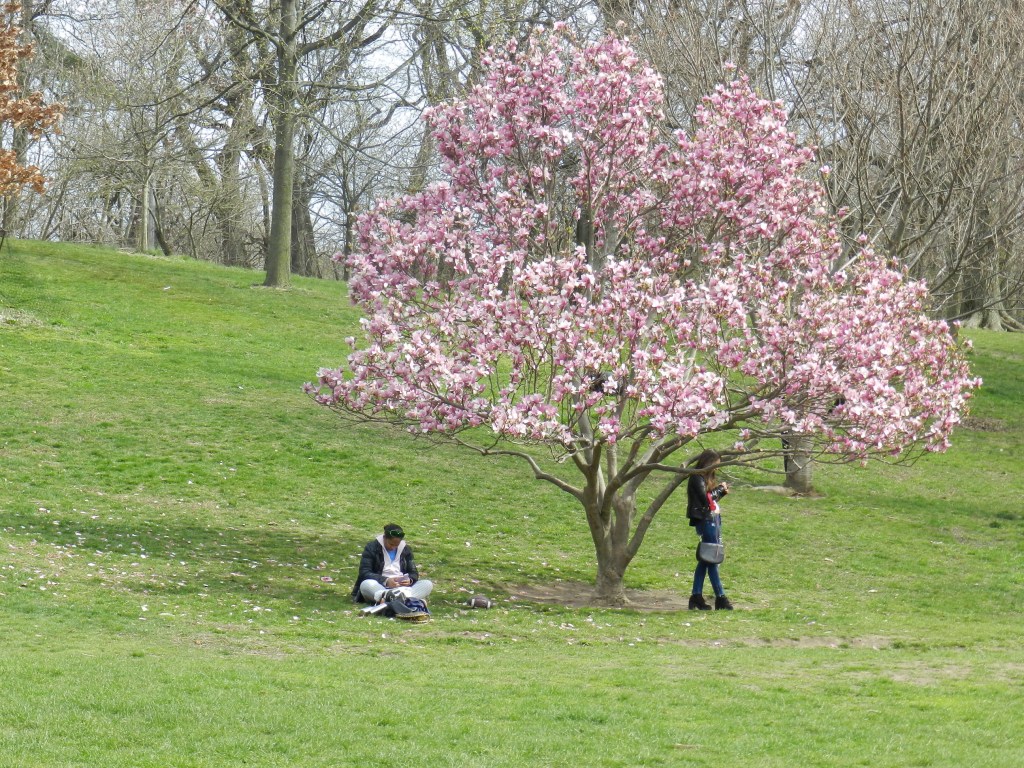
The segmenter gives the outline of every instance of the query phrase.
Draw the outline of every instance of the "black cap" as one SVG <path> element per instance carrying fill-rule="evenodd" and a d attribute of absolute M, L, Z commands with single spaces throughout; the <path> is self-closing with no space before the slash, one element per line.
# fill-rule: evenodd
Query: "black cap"
<path fill-rule="evenodd" d="M 400 525 L 394 524 L 389 524 L 384 527 L 384 533 L 385 537 L 404 538 L 404 532 Z"/>

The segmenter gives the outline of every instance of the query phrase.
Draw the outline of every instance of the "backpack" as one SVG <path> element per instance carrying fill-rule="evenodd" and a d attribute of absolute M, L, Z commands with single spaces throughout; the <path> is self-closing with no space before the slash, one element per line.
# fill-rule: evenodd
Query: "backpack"
<path fill-rule="evenodd" d="M 398 593 L 385 602 L 387 606 L 381 614 L 386 617 L 393 617 L 408 621 L 421 622 L 430 620 L 430 613 L 425 601 Z"/>

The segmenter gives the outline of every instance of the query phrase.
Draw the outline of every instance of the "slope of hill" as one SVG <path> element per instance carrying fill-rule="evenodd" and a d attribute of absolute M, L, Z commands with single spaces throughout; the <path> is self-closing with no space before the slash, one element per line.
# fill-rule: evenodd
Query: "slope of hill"
<path fill-rule="evenodd" d="M 0 258 L 0 533 L 0 603 L 4 622 L 0 666 L 8 695 L 0 699 L 0 755 L 16 766 L 368 765 L 382 746 L 426 765 L 725 765 L 1018 766 L 1023 760 L 1024 610 L 1024 337 L 977 333 L 972 364 L 986 382 L 951 452 L 907 466 L 832 467 L 819 470 L 820 499 L 787 499 L 751 490 L 765 478 L 739 476 L 725 513 L 729 556 L 722 574 L 738 610 L 731 614 L 568 608 L 513 599 L 512 585 L 585 585 L 593 579 L 593 547 L 574 502 L 507 461 L 492 462 L 393 432 L 346 425 L 300 392 L 319 366 L 339 363 L 359 323 L 342 284 L 301 280 L 288 292 L 262 289 L 254 273 L 198 263 L 47 243 L 10 243 Z M 402 523 L 436 587 L 431 624 L 416 627 L 359 617 L 347 598 L 363 543 L 392 518 Z M 631 587 L 661 594 L 688 595 L 695 540 L 679 506 L 656 521 L 627 579 Z M 465 611 L 460 603 L 477 591 L 499 600 L 491 611 Z"/>

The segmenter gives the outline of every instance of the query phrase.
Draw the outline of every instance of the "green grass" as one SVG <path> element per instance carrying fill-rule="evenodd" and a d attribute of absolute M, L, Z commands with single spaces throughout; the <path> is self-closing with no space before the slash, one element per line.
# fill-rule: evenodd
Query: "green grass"
<path fill-rule="evenodd" d="M 828 467 L 817 473 L 822 498 L 791 500 L 750 489 L 772 479 L 737 476 L 725 510 L 728 556 L 722 575 L 738 610 L 730 614 L 563 608 L 509 599 L 509 585 L 592 581 L 594 552 L 575 502 L 507 460 L 491 461 L 391 431 L 346 425 L 300 393 L 319 366 L 340 363 L 358 321 L 341 284 L 300 280 L 287 293 L 256 287 L 257 274 L 196 263 L 45 243 L 15 242 L 0 257 L 0 680 L 0 766 L 368 766 L 390 759 L 427 766 L 1018 766 L 1024 763 L 1024 644 L 1020 638 L 1024 609 L 1024 338 L 976 332 L 972 364 L 986 382 L 951 452 L 904 467 Z M 435 589 L 432 623 L 414 626 L 358 616 L 348 598 L 362 544 L 391 519 L 402 522 Z M 688 595 L 695 540 L 679 503 L 658 518 L 626 578 L 629 587 Z M 459 605 L 473 591 L 499 598 L 497 609 L 472 612 Z"/>

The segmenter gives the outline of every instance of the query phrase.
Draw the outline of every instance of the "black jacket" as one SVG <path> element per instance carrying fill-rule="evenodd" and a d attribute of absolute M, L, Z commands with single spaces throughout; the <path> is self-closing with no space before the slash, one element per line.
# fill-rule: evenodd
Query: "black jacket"
<path fill-rule="evenodd" d="M 687 515 L 691 526 L 696 526 L 698 522 L 706 520 L 711 514 L 711 507 L 709 496 L 716 502 L 727 493 L 725 486 L 721 483 L 708 493 L 705 476 L 698 474 L 694 474 L 689 477 L 687 489 Z"/>
<path fill-rule="evenodd" d="M 362 582 L 367 579 L 372 579 L 383 584 L 385 580 L 383 573 L 385 561 L 385 552 L 382 542 L 377 538 L 367 543 L 362 554 L 360 564 L 358 576 L 352 591 L 352 598 L 357 602 L 364 602 L 359 589 Z M 404 546 L 400 546 L 399 560 L 401 571 L 408 576 L 413 584 L 419 579 L 417 567 L 413 558 L 412 548 L 403 542 Z"/>

